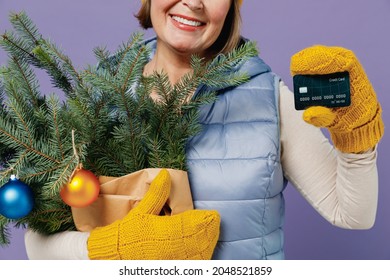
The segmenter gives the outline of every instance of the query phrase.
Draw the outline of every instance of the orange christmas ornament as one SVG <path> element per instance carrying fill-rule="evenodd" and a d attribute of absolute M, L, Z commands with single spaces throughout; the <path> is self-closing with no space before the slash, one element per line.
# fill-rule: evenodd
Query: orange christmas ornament
<path fill-rule="evenodd" d="M 75 171 L 75 172 L 70 182 L 63 187 L 60 193 L 61 198 L 66 204 L 70 206 L 79 208 L 87 206 L 96 200 L 99 194 L 100 190 L 100 185 L 99 181 L 95 175 L 91 171 L 83 169 L 79 169 Z"/>
<path fill-rule="evenodd" d="M 79 164 L 77 168 L 73 172 L 69 182 L 61 189 L 60 194 L 63 201 L 68 205 L 72 207 L 80 208 L 88 206 L 96 200 L 99 194 L 100 190 L 100 183 L 97 177 L 91 171 L 83 169 L 83 168 L 78 155 L 75 143 L 75 132 L 76 131 L 72 130 L 72 141 L 74 154 Z"/>

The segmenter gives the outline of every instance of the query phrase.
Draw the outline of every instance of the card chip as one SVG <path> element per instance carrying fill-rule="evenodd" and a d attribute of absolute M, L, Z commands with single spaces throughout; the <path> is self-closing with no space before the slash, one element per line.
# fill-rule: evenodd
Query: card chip
<path fill-rule="evenodd" d="M 300 87 L 299 89 L 299 93 L 304 94 L 302 93 L 307 93 L 308 92 L 308 88 L 306 87 Z"/>

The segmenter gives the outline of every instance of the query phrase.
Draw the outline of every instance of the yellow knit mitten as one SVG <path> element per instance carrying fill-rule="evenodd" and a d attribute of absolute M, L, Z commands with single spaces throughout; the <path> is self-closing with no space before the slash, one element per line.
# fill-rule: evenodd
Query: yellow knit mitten
<path fill-rule="evenodd" d="M 318 127 L 324 127 L 328 128 L 333 142 L 336 148 L 345 153 L 357 153 L 365 151 L 375 146 L 384 134 L 384 125 L 381 116 L 381 107 L 377 100 L 375 92 L 361 65 L 352 51 L 339 47 L 330 47 L 317 45 L 303 50 L 292 56 L 291 61 L 291 74 L 314 75 L 320 75 L 348 71 L 350 75 L 351 101 L 351 105 L 347 107 L 335 108 L 328 108 L 317 106 L 310 107 L 304 111 L 303 117 L 305 121 Z"/>
<path fill-rule="evenodd" d="M 169 172 L 163 168 L 152 182 L 148 191 L 145 196 L 138 205 L 127 214 L 124 218 L 104 227 L 97 228 L 91 231 L 88 241 L 88 250 L 90 259 L 112 260 L 127 259 L 139 260 L 176 259 L 211 259 L 219 234 L 220 216 L 215 210 L 189 210 L 180 214 L 169 216 L 158 216 L 168 197 L 170 192 L 171 182 Z"/>

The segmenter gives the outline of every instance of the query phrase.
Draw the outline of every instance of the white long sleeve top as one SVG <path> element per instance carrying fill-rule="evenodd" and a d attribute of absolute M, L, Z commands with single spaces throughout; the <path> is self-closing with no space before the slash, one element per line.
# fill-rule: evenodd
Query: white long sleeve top
<path fill-rule="evenodd" d="M 284 176 L 322 216 L 332 224 L 339 227 L 351 229 L 367 229 L 373 226 L 376 214 L 378 195 L 378 178 L 376 162 L 376 149 L 358 154 L 347 154 L 336 150 L 320 129 L 306 123 L 302 119 L 302 111 L 296 111 L 294 107 L 294 99 L 293 94 L 283 82 L 280 82 L 280 106 L 281 144 L 282 150 L 281 159 Z M 88 259 L 87 242 L 90 233 L 82 232 L 64 232 L 48 236 L 44 236 L 29 230 L 25 233 L 25 241 L 27 254 L 30 259 Z"/>

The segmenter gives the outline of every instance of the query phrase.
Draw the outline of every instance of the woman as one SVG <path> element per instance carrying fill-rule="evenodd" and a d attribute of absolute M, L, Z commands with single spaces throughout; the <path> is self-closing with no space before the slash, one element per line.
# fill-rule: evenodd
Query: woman
<path fill-rule="evenodd" d="M 150 256 L 145 250 L 140 253 L 146 258 L 188 258 L 206 258 L 223 259 L 283 259 L 283 228 L 284 206 L 283 193 L 287 180 L 291 182 L 318 212 L 331 223 L 342 228 L 361 229 L 370 228 L 374 223 L 377 205 L 378 180 L 376 166 L 376 146 L 383 134 L 381 110 L 369 81 L 353 53 L 341 48 L 317 46 L 303 50 L 292 58 L 291 67 L 292 74 L 323 74 L 346 71 L 350 73 L 352 102 L 351 106 L 333 110 L 321 107 L 311 107 L 302 113 L 294 109 L 293 95 L 289 90 L 260 58 L 254 57 L 236 68 L 251 75 L 250 81 L 234 88 L 221 88 L 218 92 L 218 98 L 213 104 L 202 107 L 200 111 L 201 133 L 188 140 L 187 156 L 190 182 L 195 209 L 216 209 L 221 219 L 218 242 L 214 248 L 218 232 L 219 216 L 213 211 L 202 212 L 202 217 L 197 220 L 188 216 L 184 226 L 195 220 L 190 228 L 199 235 L 199 247 L 204 248 L 201 254 L 193 253 L 194 247 L 184 242 L 185 254 L 178 253 L 179 249 L 170 247 L 160 254 Z M 154 55 L 144 69 L 144 74 L 149 75 L 155 71 L 165 71 L 173 84 L 186 73 L 191 71 L 189 60 L 193 53 L 211 60 L 220 53 L 228 53 L 242 42 L 240 35 L 240 0 L 144 0 L 138 18 L 144 28 L 153 28 L 157 37 L 146 42 L 154 51 Z M 90 233 L 66 232 L 46 238 L 30 231 L 26 235 L 26 246 L 29 258 L 80 258 L 103 259 L 142 258 L 134 252 L 140 249 L 128 244 L 136 243 L 138 237 L 127 219 L 116 224 L 94 230 Z M 329 129 L 333 145 L 324 136 L 318 127 L 325 127 Z M 156 199 L 144 199 L 148 201 L 147 208 L 159 204 Z M 154 185 L 164 184 L 163 174 Z M 168 223 L 160 222 L 161 227 L 172 228 Z M 156 198 L 160 196 L 149 192 L 148 197 Z M 168 234 L 176 235 L 178 231 L 172 230 Z"/>

